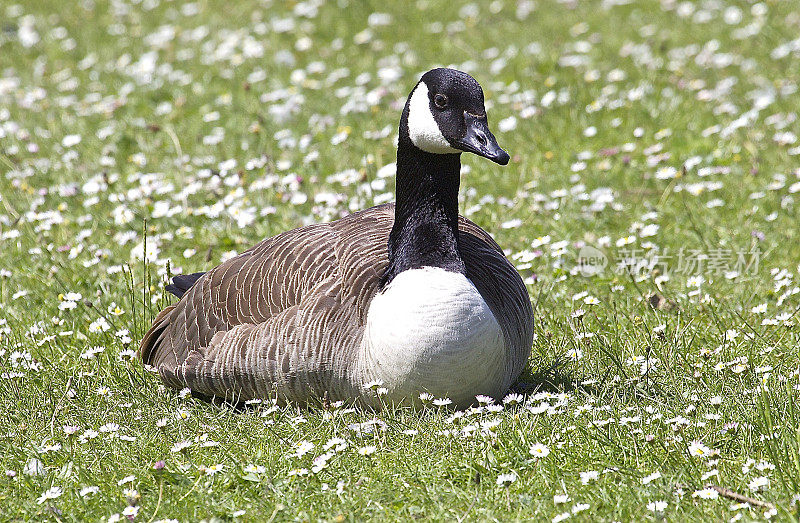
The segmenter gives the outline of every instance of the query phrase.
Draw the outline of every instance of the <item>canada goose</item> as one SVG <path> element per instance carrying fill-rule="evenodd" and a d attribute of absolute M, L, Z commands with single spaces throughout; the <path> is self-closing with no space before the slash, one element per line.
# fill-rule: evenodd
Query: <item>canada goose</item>
<path fill-rule="evenodd" d="M 339 400 L 356 399 L 367 404 L 377 403 L 374 385 L 381 384 L 384 401 L 418 403 L 420 392 L 448 398 L 457 406 L 467 406 L 480 394 L 501 398 L 521 373 L 531 351 L 534 315 L 524 282 L 490 235 L 457 213 L 461 152 L 468 151 L 505 166 L 510 159 L 488 128 L 482 89 L 474 78 L 458 70 L 439 68 L 425 73 L 410 94 L 400 120 L 396 168 L 396 203 L 377 206 L 329 223 L 306 226 L 274 236 L 205 273 L 175 277 L 169 288 L 181 301 L 162 310 L 141 342 L 140 355 L 144 363 L 154 366 L 164 383 L 173 388 L 188 388 L 203 395 L 242 400 L 271 397 L 304 403 L 318 399 Z"/>

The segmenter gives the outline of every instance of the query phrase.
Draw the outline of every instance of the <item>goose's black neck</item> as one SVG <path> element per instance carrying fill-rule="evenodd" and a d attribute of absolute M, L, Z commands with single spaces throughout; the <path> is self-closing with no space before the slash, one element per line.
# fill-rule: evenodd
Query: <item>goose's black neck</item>
<path fill-rule="evenodd" d="M 389 265 L 382 279 L 382 286 L 387 285 L 401 272 L 426 266 L 437 267 L 453 272 L 465 273 L 465 265 L 459 253 L 458 238 L 458 195 L 460 180 L 460 154 L 434 154 L 422 151 L 413 144 L 401 125 L 397 154 L 396 203 L 394 224 L 389 237 L 388 248 Z"/>

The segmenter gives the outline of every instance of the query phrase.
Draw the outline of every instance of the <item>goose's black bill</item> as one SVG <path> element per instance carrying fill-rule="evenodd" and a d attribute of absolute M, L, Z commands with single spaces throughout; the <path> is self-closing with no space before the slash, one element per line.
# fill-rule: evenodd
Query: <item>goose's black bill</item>
<path fill-rule="evenodd" d="M 466 135 L 455 144 L 459 149 L 479 155 L 501 165 L 507 165 L 510 158 L 508 153 L 501 148 L 493 135 L 489 130 L 486 116 L 478 116 L 465 112 L 464 115 L 466 126 Z"/>

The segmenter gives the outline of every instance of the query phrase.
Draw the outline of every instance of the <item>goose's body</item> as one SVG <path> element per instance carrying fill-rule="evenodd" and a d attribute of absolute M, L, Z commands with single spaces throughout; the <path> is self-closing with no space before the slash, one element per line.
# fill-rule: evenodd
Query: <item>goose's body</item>
<path fill-rule="evenodd" d="M 142 361 L 155 367 L 166 384 L 175 388 L 187 387 L 201 394 L 240 400 L 271 397 L 298 402 L 357 399 L 370 404 L 376 399 L 370 385 L 378 383 L 387 390 L 384 401 L 414 401 L 422 391 L 451 399 L 457 405 L 470 404 L 478 393 L 500 398 L 520 374 L 530 353 L 533 323 L 531 304 L 522 280 L 489 234 L 456 213 L 460 163 L 458 150 L 447 151 L 428 120 L 410 114 L 422 89 L 415 88 L 401 120 L 397 185 L 398 202 L 361 211 L 331 223 L 313 225 L 276 235 L 204 274 L 175 280 L 180 301 L 161 312 L 140 345 Z M 508 158 L 485 127 L 479 144 L 467 148 L 504 164 Z"/>

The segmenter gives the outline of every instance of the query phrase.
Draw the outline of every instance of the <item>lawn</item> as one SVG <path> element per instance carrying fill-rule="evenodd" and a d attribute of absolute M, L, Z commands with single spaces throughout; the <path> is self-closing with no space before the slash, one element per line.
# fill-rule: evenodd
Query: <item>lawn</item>
<path fill-rule="evenodd" d="M 380 519 L 596 521 L 667 520 L 676 521 L 797 520 L 800 502 L 800 225 L 800 4 L 794 1 L 604 1 L 378 2 L 366 0 L 249 2 L 154 0 L 0 0 L 0 468 L 0 520 L 345 520 Z M 484 86 L 491 128 L 513 160 L 504 168 L 464 154 L 460 212 L 493 234 L 525 279 L 535 309 L 536 333 L 529 369 L 507 400 L 459 412 L 435 404 L 424 410 L 278 407 L 267 401 L 238 410 L 165 389 L 134 353 L 156 312 L 175 299 L 162 291 L 168 274 L 206 270 L 272 234 L 393 200 L 396 127 L 405 98 L 423 71 L 445 64 L 470 72 Z"/>

